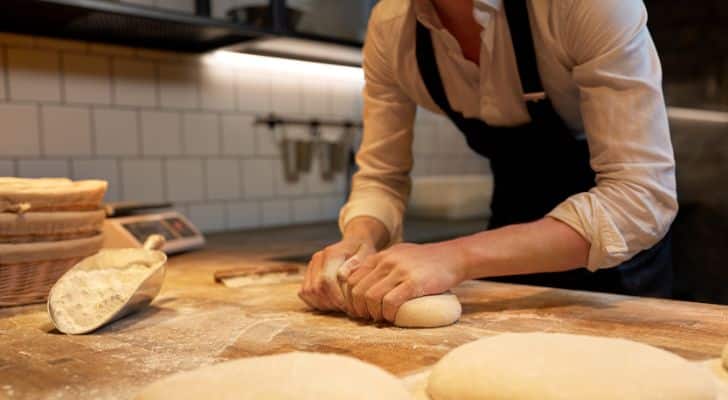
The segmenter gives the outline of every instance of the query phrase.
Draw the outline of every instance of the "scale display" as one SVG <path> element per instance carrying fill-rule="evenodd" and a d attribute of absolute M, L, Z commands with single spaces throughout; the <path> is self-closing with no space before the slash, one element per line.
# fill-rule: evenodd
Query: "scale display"
<path fill-rule="evenodd" d="M 200 247 L 204 244 L 204 238 L 198 229 L 188 220 L 176 211 L 171 211 L 162 213 L 146 214 L 116 218 L 109 218 L 105 223 L 105 242 L 104 247 L 116 248 L 121 247 L 140 247 L 145 242 L 147 237 L 153 234 L 160 234 L 167 240 L 163 250 L 168 253 L 178 252 Z"/>

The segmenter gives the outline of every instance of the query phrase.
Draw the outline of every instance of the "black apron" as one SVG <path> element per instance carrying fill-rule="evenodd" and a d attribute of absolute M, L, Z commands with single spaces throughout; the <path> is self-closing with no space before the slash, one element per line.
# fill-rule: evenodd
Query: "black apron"
<path fill-rule="evenodd" d="M 494 181 L 494 190 L 491 207 L 492 215 L 489 225 L 490 229 L 512 224 L 530 222 L 540 219 L 571 195 L 587 191 L 595 186 L 595 174 L 591 167 L 587 141 L 575 137 L 547 99 L 526 102 L 532 122 L 516 127 L 493 127 L 478 119 L 465 117 L 450 106 L 437 65 L 430 31 L 418 21 L 416 27 L 416 50 L 419 72 L 432 99 L 464 135 L 470 148 L 490 160 Z M 670 238 L 669 234 L 652 248 L 642 252 L 620 266 L 591 272 L 584 268 L 569 271 L 504 277 L 493 279 L 497 281 L 563 288 L 657 297 L 670 297 L 672 288 L 672 268 Z M 524 94 L 544 92 L 539 75 L 525 0 L 508 0 L 503 2 L 506 12 Z"/>

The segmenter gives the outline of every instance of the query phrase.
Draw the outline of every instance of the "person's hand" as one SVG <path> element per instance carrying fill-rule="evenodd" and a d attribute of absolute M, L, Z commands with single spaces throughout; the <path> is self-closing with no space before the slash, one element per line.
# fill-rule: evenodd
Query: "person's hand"
<path fill-rule="evenodd" d="M 409 299 L 426 295 L 442 293 L 463 281 L 466 277 L 464 257 L 454 242 L 443 242 L 423 245 L 411 244 L 400 244 L 368 257 L 347 276 L 341 276 L 345 281 L 345 295 L 348 303 L 347 312 L 353 317 L 371 319 L 378 321 L 385 320 L 393 322 L 400 306 Z"/>
<path fill-rule="evenodd" d="M 357 265 L 363 260 L 377 251 L 370 241 L 358 238 L 346 238 L 341 241 L 329 246 L 314 254 L 306 270 L 303 284 L 298 296 L 312 308 L 324 311 L 347 311 L 347 305 L 338 278 L 338 273 L 341 268 L 348 271 L 351 266 Z"/>

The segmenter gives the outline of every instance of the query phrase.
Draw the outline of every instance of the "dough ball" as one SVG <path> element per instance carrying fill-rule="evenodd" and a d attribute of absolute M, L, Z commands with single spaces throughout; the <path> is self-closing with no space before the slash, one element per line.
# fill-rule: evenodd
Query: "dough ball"
<path fill-rule="evenodd" d="M 240 359 L 173 375 L 162 379 L 149 385 L 138 395 L 137 400 L 160 400 L 164 399 L 189 400 L 205 399 L 210 400 L 313 400 L 318 399 L 341 400 L 387 399 L 396 400 L 410 400 L 410 396 L 403 385 L 396 377 L 377 367 L 350 357 L 328 354 L 295 352 L 277 355 Z"/>
<path fill-rule="evenodd" d="M 728 344 L 725 344 L 727 345 L 723 348 L 722 355 L 722 362 L 723 368 L 727 370 L 728 372 Z"/>
<path fill-rule="evenodd" d="M 401 327 L 412 328 L 430 328 L 446 326 L 454 323 L 460 318 L 462 310 L 461 304 L 455 295 L 450 293 L 420 297 L 407 301 L 401 305 L 395 317 L 394 325 Z"/>
<path fill-rule="evenodd" d="M 716 400 L 715 387 L 708 373 L 678 356 L 663 350 L 643 344 L 625 340 L 563 334 L 527 333 L 523 334 L 505 334 L 482 339 L 460 346 L 446 355 L 435 365 L 428 381 L 427 391 L 433 400 L 481 400 L 496 399 L 545 400 Z"/>

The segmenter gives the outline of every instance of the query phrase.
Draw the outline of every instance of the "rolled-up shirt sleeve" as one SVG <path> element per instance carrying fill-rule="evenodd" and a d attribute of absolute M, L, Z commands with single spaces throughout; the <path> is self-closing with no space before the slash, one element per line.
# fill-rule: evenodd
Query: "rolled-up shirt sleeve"
<path fill-rule="evenodd" d="M 591 270 L 615 266 L 654 245 L 666 235 L 678 209 L 676 190 L 674 156 L 670 138 L 666 109 L 661 86 L 662 74 L 659 58 L 646 26 L 647 15 L 642 2 L 629 0 L 577 1 L 569 11 L 561 31 L 565 49 L 573 61 L 572 76 L 579 88 L 581 112 L 590 150 L 592 167 L 596 173 L 596 185 L 591 191 L 571 196 L 548 215 L 569 225 L 591 243 L 587 268 Z"/>
<path fill-rule="evenodd" d="M 391 244 L 400 241 L 402 234 L 402 220 L 410 191 L 411 183 L 409 174 L 413 163 L 412 151 L 413 127 L 416 105 L 401 89 L 395 78 L 391 57 L 386 54 L 387 43 L 395 38 L 387 36 L 387 23 L 378 24 L 377 8 L 375 8 L 370 21 L 363 52 L 364 58 L 363 67 L 365 75 L 363 122 L 364 126 L 362 142 L 356 158 L 359 170 L 353 178 L 352 189 L 349 199 L 340 212 L 339 225 L 342 231 L 348 222 L 359 216 L 373 217 L 383 223 L 389 233 Z"/>

